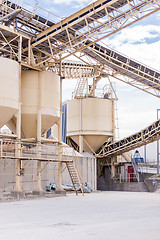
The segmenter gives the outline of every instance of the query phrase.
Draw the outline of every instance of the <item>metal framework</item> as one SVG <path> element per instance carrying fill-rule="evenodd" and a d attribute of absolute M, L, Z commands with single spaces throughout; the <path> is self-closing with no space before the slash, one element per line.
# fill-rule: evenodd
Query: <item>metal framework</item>
<path fill-rule="evenodd" d="M 0 54 L 5 57 L 13 58 L 19 61 L 23 66 L 38 70 L 53 66 L 54 64 L 71 55 L 84 50 L 99 41 L 138 21 L 143 18 L 159 10 L 159 6 L 160 0 L 152 0 L 144 1 L 140 0 L 134 1 L 118 0 L 103 1 L 105 0 L 99 0 L 81 10 L 67 18 L 55 24 L 53 22 L 43 18 L 36 14 L 36 5 L 32 12 L 28 11 L 17 4 L 4 0 L 2 0 L 0 6 L 0 17 L 1 15 L 0 23 L 0 47 Z"/>
<path fill-rule="evenodd" d="M 62 84 L 62 78 L 79 78 L 78 95 L 84 87 L 84 83 L 88 77 L 107 76 L 113 77 L 119 80 L 159 97 L 160 87 L 160 73 L 121 54 L 106 47 L 101 46 L 96 43 L 107 37 L 156 12 L 160 9 L 160 0 L 98 0 L 72 15 L 56 23 L 37 14 L 37 3 L 33 8 L 31 12 L 18 4 L 5 0 L 0 0 L 0 56 L 12 59 L 18 61 L 21 65 L 23 69 L 29 69 L 53 71 L 61 76 L 61 86 Z M 116 153 L 119 154 L 135 147 L 140 146 L 159 138 L 159 120 L 153 124 L 140 132 L 118 142 L 113 143 L 108 142 L 98 156 L 110 156 Z M 37 134 L 38 143 L 36 156 L 37 164 L 37 175 L 38 189 L 41 190 L 40 182 L 41 166 L 42 157 L 40 152 L 41 146 L 41 124 L 40 113 L 38 113 Z M 18 149 L 14 158 L 17 159 L 17 171 L 16 189 L 20 189 L 20 180 L 19 176 L 21 155 L 19 148 L 21 146 L 20 139 L 21 134 L 20 127 L 20 110 L 19 112 L 19 119 L 18 134 L 19 142 L 17 143 Z M 61 148 L 58 153 L 59 169 L 58 168 L 59 178 L 59 187 L 61 182 L 62 154 Z M 71 54 L 84 62 L 83 63 L 67 62 Z M 61 126 L 61 118 L 58 125 Z M 110 81 L 112 90 L 114 90 Z M 60 103 L 62 106 L 62 98 Z"/>
<path fill-rule="evenodd" d="M 106 71 L 106 76 L 108 75 L 126 83 L 158 97 L 160 97 L 160 72 L 147 66 L 120 53 L 108 47 L 105 47 L 98 44 L 93 44 L 88 48 L 83 50 L 87 55 L 97 61 L 97 63 L 101 65 L 102 66 L 107 67 L 111 70 L 107 72 Z M 105 73 L 103 73 L 104 77 Z"/>
<path fill-rule="evenodd" d="M 71 78 L 75 79 L 88 78 L 92 78 L 96 76 L 100 76 L 101 74 L 100 70 L 99 71 L 94 68 L 94 66 L 92 67 L 79 61 L 80 62 L 66 60 L 62 62 L 61 63 L 61 73 L 60 72 L 60 64 L 59 62 L 54 65 L 51 67 L 50 67 L 49 71 L 52 71 L 59 75 L 60 75 L 60 73 L 62 78 L 72 79 Z M 98 67 L 100 68 L 100 66 Z"/>
<path fill-rule="evenodd" d="M 75 151 L 74 149 L 69 147 L 66 145 L 62 145 L 58 143 L 59 142 L 51 139 L 45 139 L 41 141 L 41 145 L 36 139 L 28 140 L 18 140 L 16 135 L 12 136 L 8 136 L 2 135 L 0 133 L 0 160 L 5 159 L 11 160 L 15 160 L 19 159 L 21 161 L 20 168 L 15 169 L 17 170 L 16 175 L 20 176 L 25 174 L 25 169 L 27 164 L 31 161 L 39 161 L 44 163 L 42 168 L 41 166 L 41 168 L 40 173 L 37 170 L 37 174 L 39 174 L 43 173 L 42 172 L 48 164 L 49 163 L 53 162 L 54 163 L 65 163 L 75 191 L 77 195 L 78 193 L 76 188 L 78 183 L 79 184 L 82 194 L 84 194 L 83 187 L 82 188 L 83 180 L 81 173 L 80 168 Z M 59 153 L 60 149 L 63 153 L 61 160 L 59 157 Z M 41 147 L 41 154 L 39 157 L 38 155 L 39 147 Z M 20 149 L 20 153 L 18 156 L 17 152 L 17 149 Z M 70 153 L 67 152 L 67 149 L 69 149 Z"/>
<path fill-rule="evenodd" d="M 94 3 L 65 19 L 38 34 L 35 40 L 31 42 L 31 46 L 36 56 L 37 56 L 39 52 L 43 53 L 41 63 L 37 62 L 35 57 L 35 66 L 37 67 L 42 64 L 44 64 L 44 67 L 52 65 L 52 61 L 55 62 L 59 61 L 59 58 L 62 59 L 67 57 L 74 53 L 81 51 L 86 48 L 97 42 L 124 28 L 153 13 L 159 10 L 159 1 L 134 1 L 118 0 L 107 1 L 99 0 Z M 68 53 L 63 56 L 61 58 L 60 55 L 64 53 Z M 24 48 L 24 52 L 28 50 L 28 48 Z"/>
<path fill-rule="evenodd" d="M 96 155 L 99 157 L 112 157 L 115 155 L 120 155 L 125 152 L 127 152 L 136 148 L 147 144 L 155 141 L 159 139 L 160 137 L 160 119 L 158 120 L 146 128 L 130 136 L 115 142 L 109 141 L 105 144 L 101 151 Z"/>

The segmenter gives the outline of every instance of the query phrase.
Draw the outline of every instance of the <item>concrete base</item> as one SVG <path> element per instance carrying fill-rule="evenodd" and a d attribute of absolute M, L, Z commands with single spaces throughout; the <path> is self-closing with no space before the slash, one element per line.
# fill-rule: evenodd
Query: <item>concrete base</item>
<path fill-rule="evenodd" d="M 45 197 L 48 198 L 52 198 L 57 197 L 66 196 L 66 193 L 62 194 L 63 193 L 58 194 L 57 192 L 53 191 L 51 192 L 46 192 Z"/>
<path fill-rule="evenodd" d="M 53 191 L 56 193 L 54 194 L 58 194 L 62 196 L 66 196 L 66 191 L 62 189 L 63 190 L 57 190 Z"/>
<path fill-rule="evenodd" d="M 45 191 L 44 190 L 40 191 L 34 190 L 32 193 L 34 196 L 45 197 Z"/>
<path fill-rule="evenodd" d="M 104 181 L 106 180 L 103 178 L 99 178 L 98 181 L 98 190 L 105 191 L 122 191 L 139 192 L 148 192 L 150 191 L 147 185 L 143 182 L 132 182 L 128 183 L 128 182 L 117 183 L 112 180 L 108 181 Z"/>
<path fill-rule="evenodd" d="M 25 197 L 31 196 L 32 195 L 32 191 L 25 191 Z"/>
<path fill-rule="evenodd" d="M 160 180 L 154 179 L 146 179 L 145 182 L 148 187 L 150 192 L 155 192 L 160 190 Z"/>
<path fill-rule="evenodd" d="M 10 196 L 17 199 L 20 199 L 25 197 L 25 195 L 23 191 L 11 191 L 11 192 Z"/>

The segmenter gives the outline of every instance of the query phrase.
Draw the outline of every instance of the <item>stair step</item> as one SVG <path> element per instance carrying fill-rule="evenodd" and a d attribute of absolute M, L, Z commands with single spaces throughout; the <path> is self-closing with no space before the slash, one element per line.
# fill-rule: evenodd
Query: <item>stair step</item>
<path fill-rule="evenodd" d="M 78 174 L 77 176 L 77 172 L 75 168 L 76 167 L 75 163 L 76 165 L 76 160 L 73 164 L 73 162 L 68 162 L 70 161 L 66 162 L 66 164 L 68 171 L 70 175 L 70 177 L 72 181 L 75 191 L 77 192 L 76 188 L 77 186 L 78 184 L 79 186 L 80 178 Z M 83 193 L 83 189 L 81 184 L 80 183 L 80 188 L 82 193 Z"/>

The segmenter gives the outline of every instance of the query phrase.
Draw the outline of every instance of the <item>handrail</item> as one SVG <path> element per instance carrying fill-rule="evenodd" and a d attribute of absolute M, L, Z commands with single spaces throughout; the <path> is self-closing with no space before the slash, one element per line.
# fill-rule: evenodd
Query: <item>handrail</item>
<path fill-rule="evenodd" d="M 75 165 L 77 170 L 78 175 L 80 179 L 81 185 L 83 184 L 83 178 L 81 172 L 79 163 L 75 152 L 74 148 L 71 149 L 73 149 L 73 153 Z"/>

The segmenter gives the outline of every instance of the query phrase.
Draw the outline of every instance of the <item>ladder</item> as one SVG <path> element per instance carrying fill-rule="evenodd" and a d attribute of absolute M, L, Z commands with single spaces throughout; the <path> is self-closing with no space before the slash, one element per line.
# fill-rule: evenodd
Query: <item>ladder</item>
<path fill-rule="evenodd" d="M 77 85 L 74 92 L 75 92 L 75 96 L 73 97 L 83 97 L 85 85 L 86 85 L 86 80 L 88 80 L 84 77 L 82 77 L 78 80 Z"/>
<path fill-rule="evenodd" d="M 78 194 L 78 190 L 79 186 L 82 194 L 83 195 L 84 195 L 83 184 L 83 180 L 80 168 L 76 154 L 74 148 L 73 151 L 73 155 L 70 160 L 68 156 L 66 162 L 65 160 L 67 170 L 68 170 L 71 181 L 73 185 L 73 187 L 76 193 L 77 196 Z"/>

